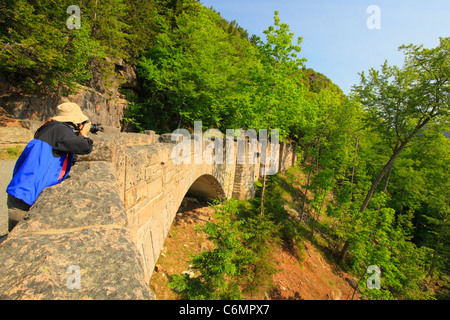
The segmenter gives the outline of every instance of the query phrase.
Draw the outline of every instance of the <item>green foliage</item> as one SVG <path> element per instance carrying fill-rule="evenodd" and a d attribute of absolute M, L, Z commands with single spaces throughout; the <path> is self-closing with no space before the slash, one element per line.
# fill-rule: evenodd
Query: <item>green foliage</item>
<path fill-rule="evenodd" d="M 265 214 L 268 218 L 272 220 L 276 226 L 278 238 L 277 241 L 281 241 L 282 245 L 290 250 L 300 260 L 302 248 L 300 245 L 302 242 L 304 234 L 304 228 L 300 224 L 296 217 L 293 217 L 287 212 L 281 199 L 287 197 L 287 198 L 291 197 L 295 199 L 298 195 L 294 188 L 291 187 L 295 184 L 295 178 L 292 178 L 286 181 L 278 175 L 268 177 L 268 184 L 267 199 L 265 202 L 266 209 Z M 285 174 L 289 177 L 290 173 L 288 170 Z M 289 170 L 296 170 L 295 166 Z M 291 204 L 296 208 L 296 203 Z"/>
<path fill-rule="evenodd" d="M 0 150 L 0 160 L 17 160 L 24 148 L 23 146 L 17 145 L 18 146 L 9 147 L 5 149 Z"/>
<path fill-rule="evenodd" d="M 445 66 L 449 59 L 446 39 L 442 39 L 439 48 L 427 50 L 417 46 L 401 47 L 407 52 L 405 68 L 391 67 L 385 63 L 380 71 L 371 70 L 368 78 L 362 75 L 361 85 L 355 87 L 356 98 L 350 97 L 365 108 L 361 117 L 354 118 L 360 130 L 353 133 L 358 139 L 354 151 L 340 154 L 354 155 L 351 197 L 346 196 L 349 184 L 344 181 L 349 178 L 348 171 L 333 189 L 334 196 L 327 209 L 329 229 L 333 236 L 332 247 L 340 259 L 347 253 L 347 262 L 356 275 L 361 275 L 369 265 L 377 265 L 382 269 L 381 290 L 368 290 L 365 284 L 367 273 L 360 282 L 360 290 L 371 299 L 434 299 L 433 292 L 426 289 L 426 282 L 430 281 L 434 271 L 439 277 L 446 268 L 437 261 L 448 261 L 448 253 L 442 240 L 448 232 L 447 205 L 440 206 L 436 211 L 429 208 L 437 197 L 441 204 L 448 203 L 447 181 L 446 164 L 449 144 L 441 132 L 448 130 L 447 112 L 448 108 L 448 77 Z M 357 209 L 366 198 L 371 183 L 374 188 L 370 206 L 362 211 Z M 336 165 L 336 160 L 328 161 L 324 153 L 318 162 L 323 164 L 321 173 Z M 390 160 L 396 160 L 389 170 L 381 171 Z M 427 219 L 426 215 L 431 212 L 438 219 Z M 344 168 L 349 168 L 350 161 L 343 161 Z M 444 66 L 438 67 L 437 60 Z"/>
<path fill-rule="evenodd" d="M 301 113 L 305 101 L 304 97 L 305 91 L 299 71 L 306 61 L 305 57 L 299 59 L 298 55 L 301 51 L 302 38 L 298 37 L 296 45 L 292 42 L 294 35 L 287 24 L 281 23 L 276 10 L 274 17 L 274 25 L 265 30 L 266 43 L 257 38 L 257 56 L 261 65 L 254 67 L 250 70 L 248 87 L 253 87 L 250 91 L 251 103 L 241 106 L 247 115 L 243 127 L 262 128 L 277 128 L 280 132 L 281 137 L 289 137 L 290 129 L 296 126 L 302 118 Z"/>
<path fill-rule="evenodd" d="M 97 40 L 91 37 L 91 24 L 89 20 L 83 21 L 79 30 L 68 30 L 66 26 L 68 1 L 64 1 L 50 5 L 50 1 L 44 1 L 33 5 L 26 1 L 20 0 L 18 1 L 7 1 L 0 9 L 5 16 L 5 20 L 0 27 L 0 71 L 6 75 L 9 75 L 12 82 L 27 90 L 46 92 L 60 91 L 64 88 L 69 91 L 73 89 L 76 83 L 83 83 L 90 79 L 92 73 L 87 64 L 92 59 L 104 56 L 104 49 Z"/>
<path fill-rule="evenodd" d="M 174 275 L 170 287 L 180 293 L 184 299 L 199 300 L 232 299 L 241 299 L 242 297 L 239 289 L 238 276 L 244 276 L 248 271 L 248 266 L 256 260 L 255 254 L 243 244 L 251 235 L 241 229 L 245 221 L 235 219 L 238 212 L 237 201 L 230 201 L 222 205 L 215 203 L 215 223 L 207 222 L 203 230 L 208 235 L 207 239 L 213 242 L 216 247 L 210 251 L 205 251 L 198 255 L 193 257 L 191 261 L 192 269 L 200 273 L 197 277 L 191 278 L 187 275 Z"/>
<path fill-rule="evenodd" d="M 156 1 L 109 0 L 105 1 L 89 0 L 78 4 L 81 11 L 81 29 L 68 30 L 66 23 L 69 16 L 65 10 L 74 3 L 68 0 L 60 1 L 45 0 L 34 2 L 24 0 L 14 1 L 7 0 L 0 3 L 0 11 L 2 18 L 0 22 L 0 71 L 15 85 L 24 90 L 47 93 L 58 92 L 67 93 L 74 90 L 76 83 L 88 84 L 94 68 L 101 69 L 96 61 L 101 58 L 108 57 L 112 60 L 123 59 L 134 62 L 137 58 L 151 42 L 151 37 L 161 20 L 156 11 Z M 104 74 L 104 79 L 108 78 L 108 74 Z"/>
<path fill-rule="evenodd" d="M 275 211 L 268 205 L 265 215 L 259 215 L 259 205 L 257 197 L 245 207 L 240 206 L 241 215 L 240 219 L 244 219 L 243 229 L 250 235 L 245 244 L 253 253 L 256 257 L 255 261 L 251 264 L 245 283 L 243 284 L 244 292 L 259 297 L 272 286 L 272 275 L 277 272 L 271 255 L 273 246 L 280 244 L 281 230 L 280 222 L 277 218 Z"/>
<path fill-rule="evenodd" d="M 314 69 L 307 68 L 309 69 L 304 70 L 305 77 L 307 78 L 307 82 L 306 80 L 305 83 L 309 90 L 313 92 L 314 93 L 319 93 L 322 91 L 326 90 L 336 92 L 342 94 L 342 91 L 339 87 L 332 83 L 330 79 L 329 79 L 324 75 L 313 70 Z"/>
<path fill-rule="evenodd" d="M 295 251 L 307 228 L 321 228 L 338 262 L 352 270 L 359 278 L 369 265 L 379 265 L 382 271 L 382 290 L 368 290 L 364 285 L 367 273 L 360 282 L 362 293 L 374 299 L 426 299 L 434 297 L 424 287 L 435 280 L 445 282 L 450 259 L 449 240 L 450 141 L 441 132 L 449 132 L 450 62 L 450 38 L 441 38 L 438 46 L 428 49 L 413 44 L 399 47 L 405 54 L 405 64 L 401 67 L 383 64 L 380 69 L 361 73 L 361 80 L 348 97 L 326 76 L 305 67 L 306 58 L 300 58 L 302 38 L 294 35 L 275 11 L 273 25 L 264 30 L 265 40 L 251 35 L 235 21 L 228 22 L 212 9 L 207 9 L 197 0 L 87 0 L 81 2 L 81 30 L 70 30 L 66 27 L 68 0 L 52 1 L 3 0 L 0 4 L 0 72 L 3 78 L 24 91 L 65 94 L 76 91 L 76 84 L 90 85 L 94 74 L 101 74 L 106 87 L 117 84 L 113 61 L 123 59 L 135 66 L 140 89 L 128 95 L 129 104 L 124 120 L 133 124 L 138 130 L 154 129 L 158 133 L 170 132 L 180 127 L 191 129 L 194 121 L 201 120 L 206 128 L 280 129 L 281 136 L 298 145 L 300 162 L 307 178 L 302 183 L 302 192 L 294 195 L 296 207 L 305 224 L 300 224 L 285 211 L 280 201 L 284 183 L 276 177 L 269 177 L 263 216 L 258 214 L 256 200 L 243 206 L 232 201 L 216 206 L 217 222 L 207 224 L 204 230 L 216 247 L 192 259 L 199 276 L 193 278 L 183 275 L 175 276 L 172 284 L 184 297 L 194 299 L 240 299 L 243 291 L 256 295 L 269 286 L 274 267 L 270 258 L 270 244 L 282 242 Z M 258 195 L 266 186 L 257 182 Z M 13 158 L 16 150 L 6 152 Z"/>
<path fill-rule="evenodd" d="M 234 104 L 239 95 L 238 88 L 239 81 L 245 74 L 245 65 L 251 62 L 242 59 L 251 48 L 247 42 L 239 36 L 230 35 L 219 26 L 222 20 L 217 14 L 203 7 L 196 5 L 191 10 L 182 12 L 173 18 L 177 27 L 157 35 L 155 46 L 146 52 L 139 62 L 138 74 L 143 80 L 143 85 L 146 91 L 141 100 L 140 116 L 134 116 L 144 127 L 153 129 L 159 132 L 172 131 L 180 126 L 191 127 L 196 120 L 202 120 L 205 127 L 223 127 L 232 120 L 227 117 L 236 108 Z"/>
<path fill-rule="evenodd" d="M 431 292 L 423 292 L 421 288 L 421 284 L 426 274 L 426 267 L 428 262 L 426 256 L 430 251 L 426 248 L 419 248 L 414 244 L 410 242 L 408 238 L 404 236 L 402 225 L 395 222 L 395 211 L 390 208 L 383 208 L 379 211 L 373 210 L 366 210 L 364 217 L 364 228 L 360 230 L 352 246 L 353 260 L 353 267 L 357 275 L 366 269 L 369 265 L 376 265 L 380 267 L 382 273 L 380 290 L 368 290 L 365 286 L 365 281 L 359 284 L 362 292 L 375 299 L 386 298 L 391 299 L 395 298 L 408 299 L 428 299 L 432 297 Z"/>
<path fill-rule="evenodd" d="M 448 124 L 450 87 L 449 80 L 450 38 L 440 38 L 440 45 L 433 49 L 425 49 L 421 46 L 403 46 L 399 48 L 405 51 L 405 63 L 403 67 L 389 66 L 386 62 L 381 66 L 381 70 L 370 69 L 368 78 L 361 72 L 361 84 L 354 87 L 354 92 L 366 109 L 366 126 L 376 132 L 391 150 L 391 155 L 376 177 L 363 202 L 360 209 L 362 213 L 368 207 L 370 199 L 381 181 L 386 174 L 388 179 L 396 159 L 408 144 L 429 124 L 433 123 Z"/>
<path fill-rule="evenodd" d="M 218 299 L 242 299 L 242 293 L 257 295 L 271 287 L 271 275 L 277 271 L 270 256 L 271 245 L 277 242 L 279 235 L 279 229 L 277 221 L 272 213 L 261 217 L 257 212 L 258 208 L 256 201 L 247 202 L 232 199 L 222 204 L 215 202 L 214 223 L 207 222 L 202 231 L 206 233 L 209 240 L 213 242 L 214 248 L 192 257 L 190 264 L 197 275 L 192 278 L 185 274 L 174 275 L 169 287 L 180 293 L 182 298 L 200 300 L 207 299 L 211 300 Z"/>
<path fill-rule="evenodd" d="M 282 136 L 296 135 L 298 130 L 297 125 L 302 122 L 302 111 L 306 91 L 304 86 L 305 78 L 300 68 L 306 59 L 296 57 L 300 51 L 300 37 L 297 45 L 292 44 L 293 33 L 289 33 L 289 26 L 281 23 L 275 13 L 275 25 L 266 30 L 267 42 L 257 39 L 252 43 L 240 32 L 230 32 L 220 15 L 203 7 L 194 5 L 190 10 L 183 11 L 170 19 L 174 22 L 162 26 L 166 29 L 155 36 L 156 44 L 144 53 L 138 64 L 138 75 L 142 79 L 144 91 L 137 107 L 133 109 L 127 117 L 132 118 L 146 128 L 162 132 L 172 131 L 180 126 L 191 128 L 194 121 L 201 120 L 204 126 L 222 129 L 231 128 L 266 128 L 269 123 L 280 130 Z M 236 26 L 230 23 L 229 27 L 232 29 Z"/>

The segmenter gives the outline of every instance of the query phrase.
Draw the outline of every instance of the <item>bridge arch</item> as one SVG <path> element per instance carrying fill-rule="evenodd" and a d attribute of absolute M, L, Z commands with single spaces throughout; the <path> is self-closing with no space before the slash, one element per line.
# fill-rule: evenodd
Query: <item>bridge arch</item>
<path fill-rule="evenodd" d="M 177 212 L 184 198 L 188 194 L 204 200 L 209 200 L 214 198 L 227 199 L 232 197 L 235 180 L 236 165 L 214 164 L 176 163 L 170 158 L 174 144 L 170 143 L 158 143 L 147 146 L 135 146 L 127 148 L 125 163 L 124 202 L 128 218 L 128 227 L 132 237 L 143 257 L 145 277 L 149 281 L 152 273 Z"/>
<path fill-rule="evenodd" d="M 194 160 L 194 154 L 191 152 L 191 161 L 188 163 L 171 161 L 172 151 L 175 144 L 171 143 L 157 143 L 153 145 L 128 147 L 126 153 L 124 202 L 128 217 L 128 228 L 134 241 L 139 249 L 144 262 L 145 279 L 149 281 L 175 216 L 186 194 L 190 194 L 205 199 L 217 198 L 222 199 L 243 199 L 252 198 L 255 192 L 254 181 L 258 179 L 260 168 L 258 164 L 245 164 L 237 163 L 235 151 L 233 161 L 224 164 L 212 163 L 197 164 Z"/>
<path fill-rule="evenodd" d="M 194 182 L 189 188 L 186 194 L 203 199 L 208 200 L 216 198 L 220 199 L 224 199 L 226 196 L 223 188 L 219 181 L 213 176 L 209 174 L 204 174 L 197 178 Z"/>

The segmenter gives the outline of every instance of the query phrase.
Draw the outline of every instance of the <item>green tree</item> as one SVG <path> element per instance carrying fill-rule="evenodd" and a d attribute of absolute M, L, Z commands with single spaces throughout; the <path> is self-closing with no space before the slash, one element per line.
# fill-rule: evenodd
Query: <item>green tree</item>
<path fill-rule="evenodd" d="M 352 248 L 352 267 L 356 274 L 363 274 L 364 281 L 360 281 L 360 290 L 370 298 L 375 299 L 432 299 L 434 294 L 422 290 L 421 285 L 426 274 L 427 256 L 428 252 L 427 248 L 419 248 L 405 237 L 403 221 L 396 221 L 394 209 L 383 207 L 379 210 L 375 209 L 368 209 L 362 217 L 363 223 L 355 238 Z M 381 290 L 371 289 L 366 286 L 367 275 L 365 271 L 371 265 L 377 265 L 381 270 Z M 380 193 L 381 197 L 375 196 L 375 200 L 383 205 L 385 199 Z"/>
<path fill-rule="evenodd" d="M 423 135 L 419 136 L 412 147 L 405 155 L 404 164 L 400 173 L 395 175 L 392 180 L 392 188 L 390 204 L 402 215 L 413 212 L 415 223 L 409 227 L 410 231 L 410 236 L 418 245 L 430 248 L 428 259 L 429 263 L 427 273 L 430 283 L 434 275 L 448 274 L 448 263 L 450 256 L 448 251 L 449 217 L 450 207 L 449 184 L 450 146 L 449 139 L 444 136 L 441 129 L 442 125 L 434 125 L 426 128 Z M 405 179 L 411 179 L 413 183 L 404 183 Z"/>
<path fill-rule="evenodd" d="M 176 22 L 176 28 L 171 29 L 171 24 L 165 25 L 165 30 L 157 35 L 155 46 L 147 51 L 139 62 L 138 74 L 143 80 L 144 93 L 135 113 L 137 120 L 146 128 L 155 129 L 160 132 L 172 131 L 177 128 L 183 126 L 191 129 L 194 121 L 202 120 L 204 127 L 226 128 L 227 124 L 238 121 L 241 116 L 238 109 L 238 104 L 244 100 L 239 84 L 248 72 L 248 65 L 255 61 L 247 52 L 254 49 L 246 40 L 238 36 L 230 35 L 220 27 L 221 17 L 217 14 L 197 4 L 196 10 L 183 12 L 174 18 Z"/>
<path fill-rule="evenodd" d="M 261 129 L 264 128 L 270 133 L 272 128 L 276 128 L 280 131 L 281 137 L 287 137 L 290 127 L 294 125 L 304 100 L 304 88 L 296 76 L 299 67 L 302 67 L 306 59 L 297 57 L 301 50 L 300 45 L 302 41 L 301 37 L 297 38 L 297 43 L 293 45 L 293 41 L 294 34 L 290 32 L 289 25 L 280 22 L 279 12 L 275 10 L 274 21 L 274 26 L 270 26 L 264 33 L 268 42 L 258 41 L 258 57 L 261 62 L 261 66 L 252 70 L 250 77 L 251 84 L 256 85 L 255 90 L 252 96 L 252 102 L 249 106 L 251 109 L 252 121 L 248 126 Z M 261 196 L 261 204 L 260 208 L 262 216 L 264 209 L 264 200 L 266 181 L 266 175 L 264 172 Z M 261 162 L 265 163 L 264 158 Z"/>
<path fill-rule="evenodd" d="M 361 206 L 360 211 L 364 212 L 368 205 L 371 198 L 382 179 L 392 167 L 397 157 L 415 136 L 429 123 L 433 121 L 437 122 L 448 116 L 449 112 L 450 87 L 449 83 L 450 67 L 450 38 L 440 38 L 440 45 L 433 49 L 425 49 L 421 46 L 408 45 L 400 47 L 406 54 L 405 64 L 402 69 L 388 66 L 386 61 L 379 72 L 371 68 L 368 79 L 362 72 L 360 85 L 354 87 L 354 90 L 358 95 L 368 114 L 367 124 L 385 138 L 392 150 L 391 156 L 374 180 Z"/>
<path fill-rule="evenodd" d="M 214 250 L 205 251 L 193 257 L 191 261 L 193 266 L 192 269 L 198 272 L 197 276 L 192 278 L 185 274 L 173 276 L 173 281 L 168 285 L 173 289 L 180 293 L 184 299 L 199 300 L 236 299 L 243 299 L 239 287 L 239 276 L 244 277 L 248 271 L 248 266 L 256 260 L 255 253 L 243 244 L 252 235 L 242 230 L 242 226 L 246 220 L 235 220 L 239 212 L 238 202 L 235 200 L 231 200 L 221 205 L 216 202 L 215 207 L 215 223 L 207 222 L 203 230 L 208 235 L 207 239 L 213 242 L 215 246 Z"/>
<path fill-rule="evenodd" d="M 80 4 L 81 14 L 81 29 L 68 30 L 66 23 L 69 16 L 65 10 L 73 3 L 69 1 L 60 1 L 56 2 L 48 0 L 33 2 L 21 0 L 1 2 L 0 8 L 3 18 L 0 22 L 0 71 L 9 76 L 11 81 L 22 89 L 47 93 L 67 93 L 74 90 L 76 83 L 86 84 L 92 77 L 93 66 L 92 62 L 96 59 L 105 57 L 107 54 L 113 57 L 127 57 L 125 49 L 127 47 L 122 22 L 124 5 L 121 0 L 112 0 L 106 2 L 90 1 Z"/>

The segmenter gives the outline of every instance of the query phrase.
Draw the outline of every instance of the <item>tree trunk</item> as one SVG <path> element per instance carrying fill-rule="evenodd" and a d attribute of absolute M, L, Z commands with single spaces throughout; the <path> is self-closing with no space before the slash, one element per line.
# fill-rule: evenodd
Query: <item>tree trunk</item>
<path fill-rule="evenodd" d="M 337 262 L 340 263 L 342 262 L 349 245 L 349 241 L 347 240 L 344 244 L 343 248 L 342 249 L 339 253 L 337 257 Z"/>
<path fill-rule="evenodd" d="M 361 276 L 357 282 L 353 292 L 351 300 L 353 300 L 356 292 L 358 290 L 359 284 L 363 278 L 366 273 L 366 270 L 364 270 Z"/>
<path fill-rule="evenodd" d="M 386 176 L 385 182 L 383 188 L 383 192 L 384 194 L 387 190 L 387 188 L 389 181 L 390 177 L 393 167 L 393 163 L 389 168 L 387 173 Z M 378 212 L 378 214 L 381 208 L 381 204 L 380 203 L 377 209 Z"/>
<path fill-rule="evenodd" d="M 316 166 L 316 171 L 314 172 L 318 172 L 319 170 L 319 166 L 320 152 L 320 148 L 321 136 L 319 136 L 318 140 L 317 149 Z"/>
<path fill-rule="evenodd" d="M 378 185 L 381 181 L 383 177 L 389 169 L 394 163 L 397 157 L 410 141 L 412 137 L 416 135 L 430 120 L 438 115 L 439 111 L 435 113 L 436 105 L 428 115 L 420 119 L 417 125 L 413 131 L 409 134 L 405 141 L 401 141 L 401 142 L 398 148 L 395 148 L 393 154 L 387 164 L 383 168 L 374 182 L 371 187 L 360 209 L 360 213 L 364 213 L 364 212 L 368 205 L 370 200 Z"/>
<path fill-rule="evenodd" d="M 265 154 L 264 152 L 265 159 L 262 161 L 264 166 L 264 171 L 262 189 L 261 193 L 260 208 L 260 216 L 263 216 L 264 214 L 264 201 L 266 185 L 266 170 L 267 170 L 266 166 L 267 150 Z M 270 120 L 269 118 L 268 123 L 267 134 L 269 135 L 271 126 L 270 125 Z M 269 146 L 269 136 L 267 138 L 267 149 Z M 273 152 L 272 148 L 271 151 L 272 152 Z"/>
<path fill-rule="evenodd" d="M 383 192 L 386 192 L 387 191 L 387 187 L 390 179 L 390 177 L 393 167 L 394 164 L 392 163 L 393 164 L 389 167 L 386 177 L 385 182 L 383 188 Z"/>
<path fill-rule="evenodd" d="M 430 277 L 429 283 L 431 283 L 432 279 L 432 277 L 434 269 L 437 256 L 438 249 L 440 242 L 440 238 L 438 234 L 436 244 L 434 250 L 432 261 L 431 265 L 426 277 Z"/>
<path fill-rule="evenodd" d="M 325 195 L 321 202 L 319 206 L 319 209 L 315 219 L 318 223 L 321 213 L 321 209 L 323 205 L 325 199 Z M 311 229 L 311 240 L 313 240 L 314 233 L 315 231 L 315 227 L 313 223 L 313 225 Z M 312 222 L 314 223 L 314 221 Z"/>
<path fill-rule="evenodd" d="M 305 207 L 306 203 L 308 187 L 309 187 L 310 183 L 311 174 L 313 169 L 313 160 L 308 174 L 307 185 L 305 189 L 305 192 L 302 205 L 302 210 L 300 218 L 300 222 L 303 220 Z M 319 167 L 319 155 L 320 147 L 321 135 L 319 135 L 317 144 L 315 148 L 316 148 L 318 153 L 316 159 L 316 171 L 318 171 Z"/>
<path fill-rule="evenodd" d="M 266 172 L 264 171 L 263 181 L 261 194 L 260 209 L 260 216 L 263 216 L 264 212 L 264 200 L 266 184 Z"/>
<path fill-rule="evenodd" d="M 308 175 L 307 184 L 306 186 L 304 195 L 303 200 L 301 214 L 300 218 L 300 222 L 302 222 L 304 215 L 305 206 L 306 204 L 307 194 L 310 182 L 311 175 L 312 171 L 312 167 L 311 166 Z"/>
<path fill-rule="evenodd" d="M 350 199 L 354 198 L 353 197 L 353 190 L 354 178 L 356 163 L 357 156 L 358 144 L 358 136 L 356 139 L 355 150 L 354 154 L 353 165 L 351 179 L 351 195 Z"/>
<path fill-rule="evenodd" d="M 371 198 L 382 179 L 393 165 L 396 159 L 401 152 L 405 147 L 407 145 L 408 141 L 403 141 L 397 149 L 396 148 L 393 154 L 387 163 L 380 172 L 375 180 L 372 185 L 368 192 L 360 209 L 360 213 L 364 213 L 364 212 L 368 205 Z"/>

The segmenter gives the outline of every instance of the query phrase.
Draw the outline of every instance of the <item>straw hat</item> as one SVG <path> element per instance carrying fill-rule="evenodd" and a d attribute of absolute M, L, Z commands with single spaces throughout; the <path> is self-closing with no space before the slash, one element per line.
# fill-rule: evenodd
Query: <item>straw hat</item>
<path fill-rule="evenodd" d="M 79 106 L 75 103 L 70 102 L 66 102 L 61 104 L 57 106 L 56 111 L 56 116 L 55 116 L 50 119 L 54 121 L 67 122 L 71 122 L 77 124 L 79 124 L 90 119 L 87 116 L 83 114 Z"/>

